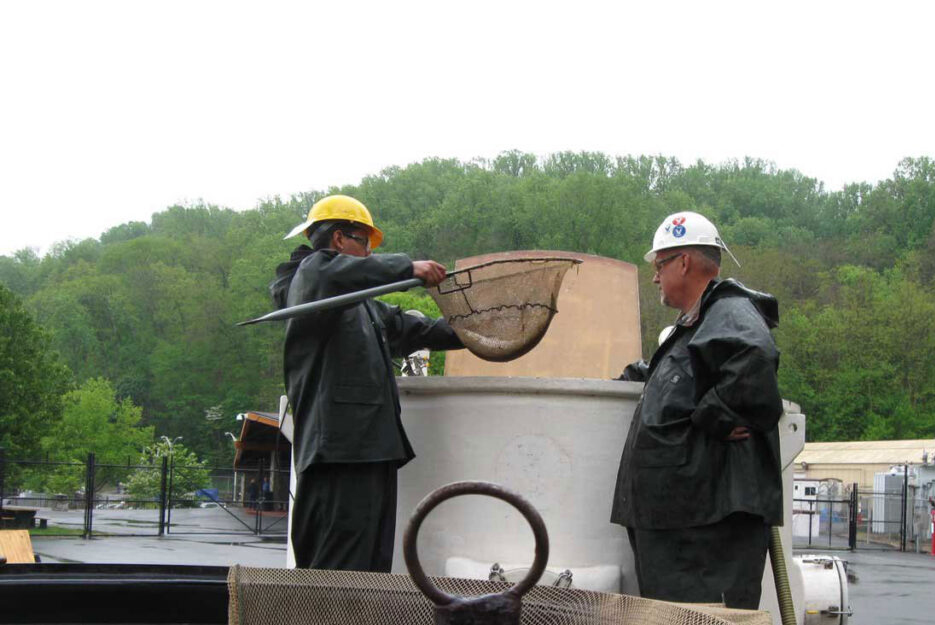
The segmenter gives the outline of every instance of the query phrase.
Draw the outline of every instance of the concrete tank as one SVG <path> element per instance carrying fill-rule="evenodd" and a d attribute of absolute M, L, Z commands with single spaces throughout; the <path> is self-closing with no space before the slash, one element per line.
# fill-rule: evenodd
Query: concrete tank
<path fill-rule="evenodd" d="M 477 377 L 469 378 L 399 378 L 404 425 L 418 456 L 399 472 L 398 530 L 394 572 L 405 572 L 400 543 L 402 531 L 414 507 L 427 494 L 442 485 L 458 480 L 483 480 L 499 483 L 525 496 L 537 508 L 547 524 L 551 546 L 550 567 L 586 567 L 611 564 L 629 569 L 632 565 L 625 529 L 608 522 L 617 467 L 630 419 L 643 385 L 635 383 L 578 379 Z M 533 539 L 524 519 L 504 503 L 487 498 L 465 497 L 446 502 L 428 516 L 420 533 L 419 554 L 428 575 L 444 575 L 446 559 L 459 556 L 487 563 L 530 563 L 533 556 Z"/>

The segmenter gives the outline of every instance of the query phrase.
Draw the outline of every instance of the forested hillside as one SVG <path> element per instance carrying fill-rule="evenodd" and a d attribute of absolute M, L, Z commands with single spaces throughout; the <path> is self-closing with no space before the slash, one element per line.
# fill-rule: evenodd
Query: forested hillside
<path fill-rule="evenodd" d="M 598 153 L 559 153 L 543 159 L 513 151 L 487 161 L 429 160 L 403 168 L 390 168 L 355 185 L 264 202 L 254 210 L 237 212 L 214 206 L 174 206 L 154 215 L 150 223 L 120 223 L 96 239 L 61 243 L 43 258 L 28 249 L 0 259 L 5 344 L 1 348 L 0 442 L 24 456 L 55 451 L 39 430 L 53 427 L 68 402 L 65 393 L 81 387 L 143 409 L 138 428 L 152 427 L 156 435 L 183 436 L 186 445 L 204 458 L 227 463 L 233 451 L 224 432 L 235 430 L 234 415 L 247 409 L 275 410 L 281 390 L 281 325 L 239 328 L 233 324 L 271 309 L 267 288 L 276 266 L 299 241 L 282 241 L 283 234 L 302 220 L 313 202 L 326 193 L 345 192 L 367 203 L 387 237 L 383 250 L 451 263 L 459 257 L 512 249 L 549 249 L 578 251 L 621 259 L 640 266 L 643 354 L 651 355 L 658 332 L 674 318 L 674 312 L 661 306 L 642 258 L 662 217 L 678 210 L 695 210 L 710 217 L 743 265 L 740 269 L 725 258 L 724 273 L 779 297 L 782 319 L 776 335 L 783 354 L 780 373 L 783 396 L 801 404 L 808 417 L 809 440 L 935 437 L 935 160 L 924 158 L 903 160 L 890 178 L 876 185 L 857 183 L 829 192 L 816 180 L 754 160 L 715 165 L 699 162 L 688 166 L 663 157 L 616 158 Z M 14 324 L 30 324 L 30 349 L 43 354 L 40 365 L 53 373 L 40 404 L 45 425 L 22 423 L 29 411 L 10 362 L 19 357 Z"/>

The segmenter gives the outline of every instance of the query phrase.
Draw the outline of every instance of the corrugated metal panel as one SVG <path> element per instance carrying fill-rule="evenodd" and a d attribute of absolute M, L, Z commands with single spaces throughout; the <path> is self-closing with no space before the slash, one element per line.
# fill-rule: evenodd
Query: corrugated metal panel
<path fill-rule="evenodd" d="M 817 480 L 836 479 L 841 481 L 844 485 L 848 486 L 856 482 L 862 490 L 872 488 L 874 475 L 877 472 L 889 470 L 890 465 L 857 465 L 849 464 L 843 465 L 839 464 L 819 465 L 810 465 L 804 474 L 806 479 Z"/>
<path fill-rule="evenodd" d="M 257 411 L 249 411 L 243 414 L 248 420 L 260 422 L 272 427 L 277 428 L 279 427 L 279 415 L 274 413 L 261 412 Z"/>
<path fill-rule="evenodd" d="M 806 443 L 804 449 L 796 458 L 796 462 L 805 462 L 809 465 L 816 464 L 893 464 L 913 463 L 918 464 L 923 463 L 923 454 L 927 452 L 929 461 L 935 460 L 935 439 L 925 439 L 921 440 L 877 441 L 863 441 L 816 443 Z"/>

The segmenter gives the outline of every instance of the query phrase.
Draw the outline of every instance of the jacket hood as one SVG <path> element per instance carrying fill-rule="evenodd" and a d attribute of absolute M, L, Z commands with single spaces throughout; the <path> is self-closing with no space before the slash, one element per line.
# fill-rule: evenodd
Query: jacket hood
<path fill-rule="evenodd" d="M 269 290 L 277 309 L 285 308 L 287 299 L 288 292 L 292 279 L 303 259 L 314 252 L 308 245 L 299 245 L 291 254 L 289 261 L 280 264 L 276 269 L 276 278 L 269 286 Z"/>
<path fill-rule="evenodd" d="M 731 278 L 713 280 L 707 289 L 701 307 L 706 308 L 716 300 L 727 297 L 743 297 L 751 301 L 764 319 L 769 328 L 774 328 L 778 326 L 779 320 L 778 300 L 770 294 L 753 290 L 746 287 L 741 283 Z"/>

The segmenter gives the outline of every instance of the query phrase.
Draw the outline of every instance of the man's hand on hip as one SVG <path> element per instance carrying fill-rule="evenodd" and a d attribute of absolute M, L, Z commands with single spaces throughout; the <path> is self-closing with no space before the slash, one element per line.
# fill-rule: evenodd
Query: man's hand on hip
<path fill-rule="evenodd" d="M 749 428 L 743 426 L 739 426 L 734 428 L 726 438 L 727 441 L 740 441 L 748 439 L 750 436 Z"/>

